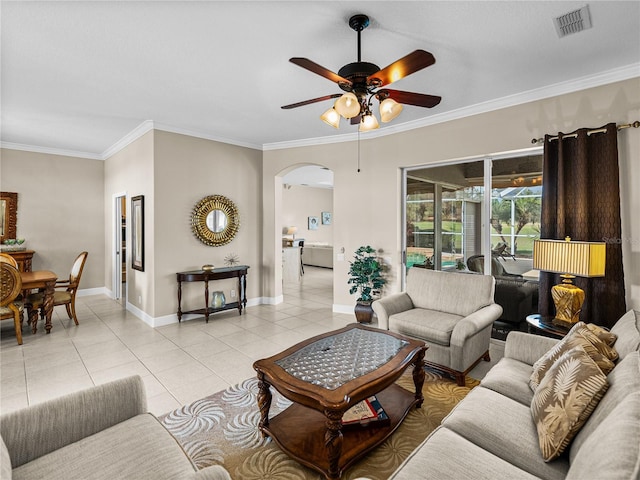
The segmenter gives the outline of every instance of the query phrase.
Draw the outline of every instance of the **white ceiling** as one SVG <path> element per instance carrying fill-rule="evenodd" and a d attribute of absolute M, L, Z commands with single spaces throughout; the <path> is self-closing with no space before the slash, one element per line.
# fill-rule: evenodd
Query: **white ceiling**
<path fill-rule="evenodd" d="M 152 127 L 264 149 L 305 143 L 335 141 L 352 137 L 357 128 L 343 121 L 339 130 L 332 129 L 317 118 L 332 103 L 328 101 L 285 111 L 279 106 L 341 91 L 335 84 L 287 61 L 292 56 L 306 57 L 333 71 L 356 60 L 356 34 L 346 23 L 353 13 L 367 13 L 372 23 L 362 34 L 362 59 L 383 67 L 418 48 L 433 53 L 436 64 L 392 84 L 390 88 L 443 96 L 441 104 L 431 110 L 407 105 L 400 117 L 373 134 L 382 134 L 600 84 L 640 76 L 640 1 L 609 1 L 589 2 L 593 28 L 559 39 L 552 19 L 586 4 L 582 1 L 371 1 L 367 2 L 177 1 L 51 1 L 1 1 L 1 140 L 4 146 L 103 158 L 141 129 Z"/>

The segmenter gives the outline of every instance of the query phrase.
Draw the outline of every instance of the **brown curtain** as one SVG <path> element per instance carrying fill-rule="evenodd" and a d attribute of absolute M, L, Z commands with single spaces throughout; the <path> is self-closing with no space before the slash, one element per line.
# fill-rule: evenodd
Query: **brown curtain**
<path fill-rule="evenodd" d="M 577 241 L 606 241 L 606 259 L 605 278 L 576 278 L 574 283 L 585 291 L 585 300 L 580 316 L 581 321 L 611 327 L 626 311 L 623 268 L 622 259 L 619 177 L 616 124 L 612 123 L 605 126 L 607 132 L 588 135 L 588 129 L 578 129 L 576 139 L 559 133 L 557 140 L 550 140 L 550 135 L 545 135 L 544 150 L 542 208 L 541 219 L 541 239 L 563 239 L 568 236 Z M 543 315 L 554 316 L 555 310 L 550 290 L 552 286 L 561 282 L 558 274 L 540 272 L 539 312 Z"/>

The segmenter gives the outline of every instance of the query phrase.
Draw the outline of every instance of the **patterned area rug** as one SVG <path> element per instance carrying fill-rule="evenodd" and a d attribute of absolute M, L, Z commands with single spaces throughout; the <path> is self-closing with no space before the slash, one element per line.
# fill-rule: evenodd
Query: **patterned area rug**
<path fill-rule="evenodd" d="M 159 418 L 177 439 L 199 468 L 214 464 L 220 464 L 226 468 L 234 480 L 324 480 L 323 476 L 313 470 L 301 465 L 281 451 L 269 438 L 263 438 L 258 428 L 260 414 L 257 406 L 258 380 L 252 377 L 237 385 L 177 409 Z M 421 408 L 412 410 L 391 437 L 347 470 L 341 478 L 349 480 L 364 476 L 373 480 L 385 480 L 417 446 L 439 425 L 441 421 L 452 409 L 479 382 L 468 377 L 466 386 L 460 388 L 453 380 L 427 369 L 423 392 L 425 400 Z M 287 408 L 292 403 L 272 389 L 273 397 L 270 412 L 270 418 Z M 396 382 L 407 390 L 413 391 L 413 381 L 410 370 Z"/>

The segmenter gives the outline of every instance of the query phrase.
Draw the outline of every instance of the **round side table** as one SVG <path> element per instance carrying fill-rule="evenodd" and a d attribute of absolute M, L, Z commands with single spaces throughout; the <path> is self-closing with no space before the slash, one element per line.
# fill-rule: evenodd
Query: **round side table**
<path fill-rule="evenodd" d="M 527 325 L 529 333 L 536 333 L 556 338 L 563 338 L 568 333 L 570 329 L 553 323 L 553 317 L 548 317 L 537 314 L 531 314 L 526 317 Z"/>

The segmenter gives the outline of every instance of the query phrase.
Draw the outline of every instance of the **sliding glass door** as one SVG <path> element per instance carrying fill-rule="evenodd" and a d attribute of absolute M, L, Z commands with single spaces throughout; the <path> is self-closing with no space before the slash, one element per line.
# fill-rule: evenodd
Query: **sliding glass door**
<path fill-rule="evenodd" d="M 516 271 L 531 270 L 532 241 L 539 236 L 542 160 L 541 151 L 527 151 L 520 154 L 488 157 L 442 165 L 414 167 L 403 171 L 404 185 L 403 221 L 404 225 L 404 272 L 414 267 L 442 270 L 461 270 L 472 269 L 483 272 L 491 272 L 492 259 L 522 261 L 517 266 Z"/>
<path fill-rule="evenodd" d="M 484 189 L 483 185 L 474 185 L 464 180 L 465 171 L 477 167 L 482 173 L 482 162 L 450 165 L 439 167 L 423 168 L 406 172 L 405 195 L 405 215 L 406 269 L 415 266 L 439 270 L 464 269 L 465 258 L 481 251 L 481 208 Z"/>

